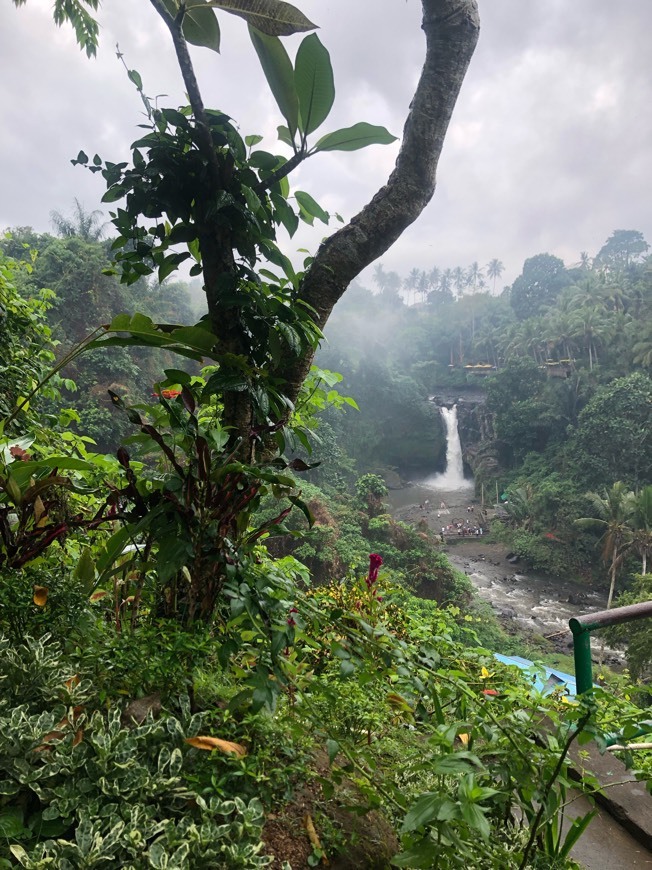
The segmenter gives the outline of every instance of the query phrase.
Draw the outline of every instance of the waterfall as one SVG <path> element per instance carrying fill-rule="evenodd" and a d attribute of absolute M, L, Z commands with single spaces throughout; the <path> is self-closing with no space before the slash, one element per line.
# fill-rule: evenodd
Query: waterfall
<path fill-rule="evenodd" d="M 446 427 L 447 443 L 445 471 L 430 478 L 426 483 L 431 486 L 446 491 L 452 491 L 467 488 L 472 485 L 471 481 L 466 480 L 464 476 L 462 449 L 458 429 L 457 404 L 450 408 L 441 405 L 440 410 Z"/>

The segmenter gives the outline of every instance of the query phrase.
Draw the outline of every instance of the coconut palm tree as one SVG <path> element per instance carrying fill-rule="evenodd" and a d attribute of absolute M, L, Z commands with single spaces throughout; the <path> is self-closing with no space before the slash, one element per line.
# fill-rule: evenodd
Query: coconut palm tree
<path fill-rule="evenodd" d="M 457 292 L 460 296 L 466 285 L 466 275 L 464 269 L 458 266 L 452 272 L 452 277 L 453 285 Z"/>
<path fill-rule="evenodd" d="M 403 282 L 403 286 L 408 292 L 408 304 L 410 304 L 410 292 L 412 292 L 412 301 L 414 301 L 415 294 L 418 286 L 421 275 L 420 270 L 414 267 L 410 272 L 408 276 Z"/>
<path fill-rule="evenodd" d="M 417 291 L 421 298 L 421 302 L 425 302 L 428 296 L 428 292 L 432 285 L 431 285 L 429 273 L 422 271 L 420 274 L 419 281 L 417 287 Z"/>
<path fill-rule="evenodd" d="M 542 318 L 528 318 L 528 319 L 512 325 L 507 335 L 503 350 L 506 357 L 531 355 L 535 362 L 542 364 L 545 360 L 545 344 L 541 337 L 544 333 Z"/>
<path fill-rule="evenodd" d="M 606 308 L 617 313 L 627 311 L 628 295 L 627 290 L 623 281 L 610 280 L 603 285 L 601 296 Z"/>
<path fill-rule="evenodd" d="M 434 290 L 439 287 L 442 276 L 442 271 L 438 267 L 434 266 L 427 274 L 428 286 L 430 290 Z"/>
<path fill-rule="evenodd" d="M 451 291 L 451 288 L 453 284 L 453 273 L 451 269 L 447 268 L 441 273 L 439 281 L 439 288 L 442 293 L 447 294 Z"/>
<path fill-rule="evenodd" d="M 492 292 L 495 296 L 496 281 L 500 278 L 504 271 L 504 264 L 498 259 L 494 258 L 486 265 L 487 275 L 488 278 L 493 281 Z"/>
<path fill-rule="evenodd" d="M 542 335 L 551 351 L 554 348 L 562 359 L 570 360 L 572 365 L 572 354 L 576 346 L 573 337 L 573 331 L 572 316 L 556 307 L 549 310 L 543 319 L 542 328 Z"/>
<path fill-rule="evenodd" d="M 584 347 L 588 350 L 589 360 L 589 370 L 593 371 L 594 363 L 598 363 L 598 348 L 606 339 L 609 333 L 609 325 L 604 314 L 604 310 L 599 307 L 583 306 L 576 311 L 572 321 L 573 337 L 582 340 Z"/>
<path fill-rule="evenodd" d="M 533 525 L 534 507 L 533 503 L 535 494 L 535 490 L 532 484 L 527 483 L 517 487 L 513 487 L 508 490 L 508 500 L 504 503 L 504 507 L 510 518 L 510 523 L 516 527 L 525 529 L 527 531 L 532 531 Z"/>
<path fill-rule="evenodd" d="M 466 276 L 466 281 L 468 286 L 472 287 L 474 293 L 476 292 L 480 283 L 484 278 L 484 274 L 482 269 L 477 261 L 474 261 L 469 267 Z"/>
<path fill-rule="evenodd" d="M 593 492 L 587 494 L 593 510 L 593 516 L 578 519 L 574 522 L 579 528 L 596 529 L 602 532 L 600 540 L 603 561 L 609 564 L 610 582 L 607 609 L 611 608 L 618 569 L 621 565 L 624 555 L 632 543 L 633 537 L 631 522 L 634 514 L 635 494 L 627 488 L 625 483 L 618 481 L 605 491 L 603 496 Z"/>
<path fill-rule="evenodd" d="M 647 558 L 652 552 L 652 485 L 646 485 L 635 496 L 633 506 L 632 526 L 633 530 L 632 546 L 641 557 L 642 563 L 641 575 L 647 574 Z"/>
<path fill-rule="evenodd" d="M 385 272 L 382 262 L 374 266 L 373 280 L 376 285 L 382 293 L 387 287 L 388 279 L 388 273 Z"/>
<path fill-rule="evenodd" d="M 78 199 L 74 197 L 74 215 L 69 219 L 56 210 L 50 211 L 50 220 L 58 235 L 66 238 L 77 237 L 89 242 L 96 242 L 101 240 L 107 222 L 103 220 L 104 214 L 100 210 L 86 211 Z"/>
<path fill-rule="evenodd" d="M 636 324 L 635 336 L 636 340 L 633 346 L 633 362 L 646 368 L 652 367 L 652 324 L 648 322 L 644 324 L 641 330 L 640 324 Z"/>
<path fill-rule="evenodd" d="M 402 284 L 400 276 L 395 271 L 384 273 L 384 285 L 381 289 L 381 295 L 386 302 L 393 306 L 398 307 L 404 304 L 400 291 Z"/>
<path fill-rule="evenodd" d="M 604 296 L 604 290 L 606 283 L 606 278 L 604 274 L 596 272 L 586 272 L 584 276 L 571 287 L 572 295 L 575 307 L 597 307 L 606 308 Z"/>

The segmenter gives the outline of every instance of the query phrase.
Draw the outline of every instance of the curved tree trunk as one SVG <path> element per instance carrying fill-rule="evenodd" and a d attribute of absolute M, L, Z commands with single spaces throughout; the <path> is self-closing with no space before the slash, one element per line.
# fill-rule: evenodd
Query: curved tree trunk
<path fill-rule="evenodd" d="M 615 587 L 617 567 L 619 555 L 617 547 L 614 547 L 610 571 L 610 586 L 607 604 L 607 609 L 611 608 Z"/>
<path fill-rule="evenodd" d="M 423 14 L 422 28 L 426 37 L 426 56 L 423 68 L 404 128 L 402 145 L 394 169 L 387 182 L 352 220 L 322 244 L 302 282 L 299 295 L 317 311 L 316 319 L 319 326 L 324 327 L 336 303 L 356 276 L 389 248 L 421 213 L 432 197 L 435 189 L 437 167 L 450 119 L 479 36 L 479 18 L 476 0 L 422 0 Z M 283 373 L 287 383 L 286 392 L 294 402 L 313 362 L 314 352 L 307 352 Z"/>
<path fill-rule="evenodd" d="M 334 306 L 357 275 L 387 250 L 422 212 L 434 194 L 437 167 L 450 119 L 479 36 L 479 18 L 476 0 L 422 0 L 423 15 L 422 24 L 426 39 L 426 58 L 403 131 L 403 139 L 395 167 L 387 182 L 352 220 L 323 243 L 303 279 L 299 294 L 316 312 L 317 326 L 324 328 Z M 237 328 L 223 317 L 219 288 L 221 276 L 234 270 L 233 255 L 228 230 L 216 234 L 212 222 L 207 218 L 200 234 L 200 244 L 204 266 L 205 289 L 212 328 L 227 353 L 239 354 Z M 224 181 L 213 147 L 206 114 L 181 28 L 181 18 L 170 15 L 163 0 L 150 0 L 170 30 L 198 130 L 198 144 L 207 157 L 214 187 L 221 190 Z M 242 394 L 234 395 L 227 390 L 224 396 L 224 425 L 231 428 L 233 440 L 248 441 L 252 412 Z M 314 358 L 314 350 L 308 350 L 298 359 L 291 360 L 274 373 L 286 382 L 285 393 L 294 404 Z"/>

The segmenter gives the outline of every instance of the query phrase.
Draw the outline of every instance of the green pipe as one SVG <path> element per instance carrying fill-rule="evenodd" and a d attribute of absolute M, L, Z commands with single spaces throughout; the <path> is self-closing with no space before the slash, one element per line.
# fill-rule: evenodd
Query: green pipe
<path fill-rule="evenodd" d="M 593 686 L 590 632 L 594 630 L 639 619 L 652 617 L 652 601 L 627 606 L 569 619 L 569 626 L 573 635 L 573 646 L 577 696 L 592 690 Z M 641 722 L 635 729 L 627 729 L 627 740 L 652 733 L 652 719 Z M 625 742 L 622 731 L 605 735 L 606 747 Z"/>
<path fill-rule="evenodd" d="M 579 623 L 577 619 L 572 618 L 569 622 L 570 627 L 573 634 L 574 658 L 577 693 L 579 695 L 591 690 L 593 686 L 590 631 Z"/>

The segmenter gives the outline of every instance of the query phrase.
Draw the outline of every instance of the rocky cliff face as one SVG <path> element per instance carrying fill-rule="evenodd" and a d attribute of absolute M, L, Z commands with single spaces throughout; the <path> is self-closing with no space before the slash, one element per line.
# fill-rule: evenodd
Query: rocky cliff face
<path fill-rule="evenodd" d="M 497 447 L 494 440 L 495 436 L 492 416 L 485 406 L 485 397 L 482 391 L 475 389 L 462 392 L 444 390 L 432 397 L 433 402 L 440 406 L 450 407 L 457 404 L 458 426 L 464 461 L 476 480 L 480 481 L 496 473 L 500 465 Z"/>
<path fill-rule="evenodd" d="M 383 462 L 398 469 L 400 474 L 408 478 L 421 473 L 433 473 L 433 469 L 442 471 L 445 463 L 446 445 L 445 428 L 437 408 L 424 401 L 411 415 L 407 413 L 384 421 L 382 438 L 376 448 L 376 454 L 383 457 Z"/>
<path fill-rule="evenodd" d="M 486 407 L 483 398 L 481 402 L 462 401 L 458 406 L 458 416 L 460 436 L 465 464 L 469 466 L 477 483 L 496 475 L 500 468 L 499 452 L 495 440 L 495 434 L 493 424 L 493 417 Z"/>

